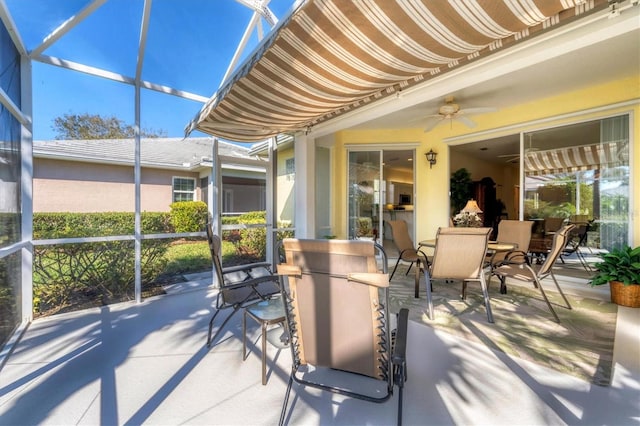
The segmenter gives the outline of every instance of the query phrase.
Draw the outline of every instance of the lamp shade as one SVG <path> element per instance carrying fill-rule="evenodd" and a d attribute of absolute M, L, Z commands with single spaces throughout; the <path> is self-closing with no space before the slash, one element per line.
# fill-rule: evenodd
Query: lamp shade
<path fill-rule="evenodd" d="M 470 200 L 469 200 L 465 206 L 461 211 L 461 212 L 470 213 L 481 213 L 483 212 L 479 207 L 476 201 L 472 199 Z"/>

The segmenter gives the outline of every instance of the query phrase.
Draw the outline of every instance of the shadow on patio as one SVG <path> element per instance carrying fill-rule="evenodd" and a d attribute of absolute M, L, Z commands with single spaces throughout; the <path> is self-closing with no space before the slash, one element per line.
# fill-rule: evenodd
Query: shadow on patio
<path fill-rule="evenodd" d="M 251 323 L 250 353 L 246 361 L 242 362 L 241 315 L 235 315 L 223 335 L 209 351 L 205 346 L 207 325 L 216 290 L 208 288 L 147 299 L 142 304 L 126 303 L 33 321 L 5 366 L 0 377 L 0 415 L 4 424 L 276 424 L 279 416 L 290 365 L 290 352 L 269 346 L 268 383 L 261 386 L 258 329 Z M 409 378 L 405 388 L 404 419 L 406 424 L 598 424 L 629 423 L 640 412 L 638 404 L 640 389 L 636 373 L 620 369 L 611 387 L 602 387 L 565 375 L 414 322 L 410 322 L 408 352 Z M 395 422 L 395 397 L 384 404 L 374 404 L 294 387 L 291 424 L 390 424 Z"/>

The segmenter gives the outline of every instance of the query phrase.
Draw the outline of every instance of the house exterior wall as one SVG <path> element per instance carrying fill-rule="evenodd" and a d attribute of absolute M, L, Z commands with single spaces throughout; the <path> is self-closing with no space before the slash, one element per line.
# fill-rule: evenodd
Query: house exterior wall
<path fill-rule="evenodd" d="M 33 199 L 33 212 L 85 212 L 134 211 L 135 205 L 134 171 L 132 167 L 38 158 L 34 158 Z M 141 211 L 169 211 L 172 200 L 172 180 L 173 176 L 194 178 L 197 186 L 199 185 L 199 173 L 143 168 L 141 174 Z M 200 191 L 196 188 L 195 200 L 199 199 Z"/>
<path fill-rule="evenodd" d="M 640 243 L 640 198 L 637 194 L 640 183 L 640 127 L 637 123 L 640 112 L 640 88 L 637 75 L 624 79 L 606 82 L 575 91 L 560 93 L 555 96 L 537 100 L 492 113 L 482 115 L 477 127 L 471 131 L 463 125 L 455 122 L 450 126 L 439 126 L 427 133 L 420 128 L 411 129 L 347 130 L 335 133 L 335 158 L 333 171 L 335 178 L 334 208 L 336 233 L 339 239 L 347 236 L 346 176 L 347 174 L 345 144 L 400 143 L 418 142 L 415 180 L 416 190 L 416 241 L 433 238 L 439 226 L 448 226 L 449 204 L 449 178 L 451 174 L 449 152 L 445 139 L 469 135 L 469 142 L 521 132 L 541 129 L 628 113 L 632 114 L 630 122 L 631 160 L 631 180 L 632 184 L 631 203 L 633 226 L 632 232 L 633 244 Z M 438 153 L 437 164 L 430 170 L 423 154 L 431 149 Z M 608 107 L 625 102 L 629 104 L 616 107 Z M 485 132 L 482 137 L 474 135 Z"/>
<path fill-rule="evenodd" d="M 277 185 L 276 218 L 279 222 L 287 222 L 294 224 L 295 209 L 294 196 L 295 172 L 293 174 L 287 173 L 286 166 L 286 160 L 294 158 L 294 148 L 289 148 L 278 151 L 277 162 Z"/>

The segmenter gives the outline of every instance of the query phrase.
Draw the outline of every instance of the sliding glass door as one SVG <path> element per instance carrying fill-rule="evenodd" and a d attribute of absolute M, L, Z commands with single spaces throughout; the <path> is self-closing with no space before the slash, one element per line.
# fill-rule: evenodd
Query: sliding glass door
<path fill-rule="evenodd" d="M 386 222 L 390 220 L 405 220 L 410 236 L 414 239 L 414 214 L 413 207 L 415 195 L 414 190 L 414 169 L 413 160 L 416 150 L 412 147 L 404 147 L 400 148 L 386 146 L 379 149 L 362 151 L 349 151 L 348 180 L 348 215 L 349 219 L 348 230 L 349 239 L 362 238 L 373 239 L 382 244 L 392 241 L 391 231 Z"/>
<path fill-rule="evenodd" d="M 350 239 L 364 238 L 377 240 L 381 226 L 381 207 L 385 197 L 382 181 L 382 151 L 363 151 L 361 152 L 349 152 L 348 161 L 348 234 Z"/>

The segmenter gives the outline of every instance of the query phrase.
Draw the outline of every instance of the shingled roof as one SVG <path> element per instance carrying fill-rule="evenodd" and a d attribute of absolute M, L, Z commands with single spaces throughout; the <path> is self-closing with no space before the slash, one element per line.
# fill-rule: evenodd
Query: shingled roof
<path fill-rule="evenodd" d="M 37 158 L 51 158 L 72 161 L 92 162 L 105 164 L 134 165 L 135 145 L 134 139 L 99 139 L 95 140 L 57 140 L 33 141 L 33 155 Z M 212 162 L 212 154 L 213 138 L 206 137 L 202 138 L 141 138 L 141 166 L 155 168 L 183 169 L 192 170 L 201 167 L 210 167 Z M 222 164 L 228 164 L 263 165 L 265 161 L 256 156 L 249 155 L 250 148 L 220 140 L 219 139 L 218 152 Z"/>

